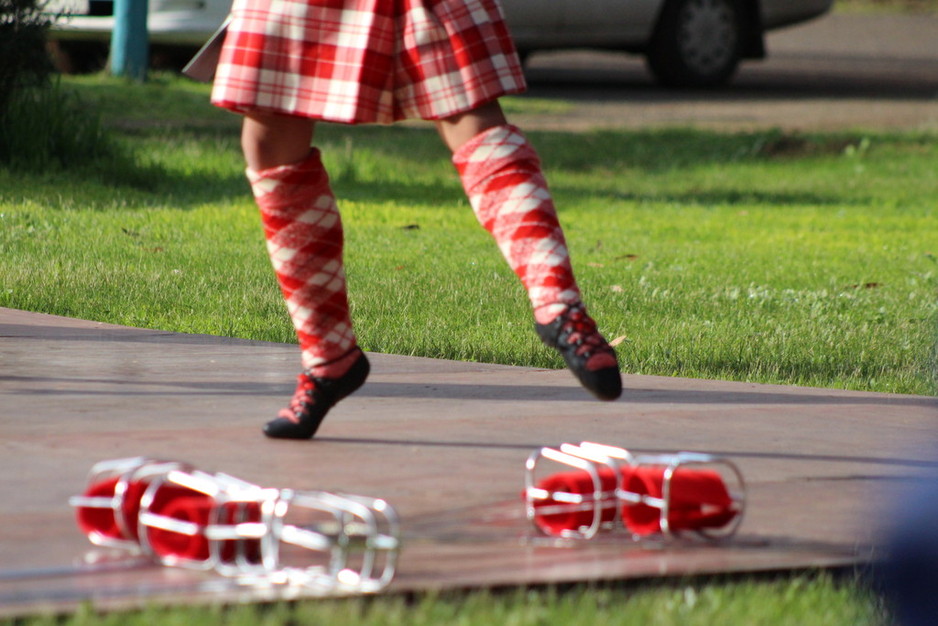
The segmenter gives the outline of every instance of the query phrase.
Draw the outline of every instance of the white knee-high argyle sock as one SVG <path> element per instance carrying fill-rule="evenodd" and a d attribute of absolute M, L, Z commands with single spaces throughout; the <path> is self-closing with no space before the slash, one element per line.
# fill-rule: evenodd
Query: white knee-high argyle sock
<path fill-rule="evenodd" d="M 568 306 L 580 301 L 580 293 L 576 284 L 562 230 L 535 151 L 519 129 L 509 124 L 486 130 L 459 148 L 453 155 L 453 160 L 478 220 L 494 237 L 503 255 L 526 289 L 538 322 L 547 323 Z"/>
<path fill-rule="evenodd" d="M 349 315 L 343 259 L 343 230 L 339 213 L 318 149 L 312 149 L 308 157 L 300 162 L 260 171 L 248 169 L 247 173 L 262 219 L 269 254 L 300 343 L 303 366 L 315 376 L 334 377 L 342 375 L 357 354 L 349 354 L 357 344 Z"/>

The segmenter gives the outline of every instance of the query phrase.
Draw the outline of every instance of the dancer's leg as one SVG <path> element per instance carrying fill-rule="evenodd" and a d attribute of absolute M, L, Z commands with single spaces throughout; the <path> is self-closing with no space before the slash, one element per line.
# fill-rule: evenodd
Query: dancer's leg
<path fill-rule="evenodd" d="M 481 224 L 492 234 L 505 258 L 524 286 L 534 311 L 537 332 L 545 343 L 558 349 L 573 372 L 587 389 L 602 399 L 615 399 L 621 394 L 621 379 L 615 354 L 586 313 L 573 272 L 563 232 L 536 152 L 518 128 L 508 124 L 497 103 L 491 103 L 475 111 L 438 122 L 438 129 L 444 141 L 454 152 L 453 159 L 473 209 Z"/>
<path fill-rule="evenodd" d="M 343 234 L 340 216 L 318 150 L 309 147 L 314 128 L 311 120 L 267 115 L 252 115 L 245 118 L 242 143 L 248 165 L 247 174 L 261 214 L 268 251 L 300 343 L 304 373 L 299 376 L 299 384 L 290 407 L 283 410 L 264 430 L 270 437 L 310 438 L 330 407 L 360 386 L 367 375 L 367 361 L 357 346 L 349 314 L 343 262 Z"/>

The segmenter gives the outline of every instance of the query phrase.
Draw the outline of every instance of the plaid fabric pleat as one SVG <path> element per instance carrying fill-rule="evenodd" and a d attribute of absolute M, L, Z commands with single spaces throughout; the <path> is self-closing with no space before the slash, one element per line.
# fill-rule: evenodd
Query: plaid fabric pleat
<path fill-rule="evenodd" d="M 268 251 L 300 343 L 304 368 L 311 368 L 334 361 L 347 354 L 357 343 L 350 318 L 343 259 L 343 232 L 341 220 L 326 172 L 322 165 L 319 151 L 313 148 L 308 158 L 303 162 L 260 171 L 248 170 L 247 174 L 261 214 Z"/>
<path fill-rule="evenodd" d="M 235 0 L 230 24 L 217 70 L 212 95 L 213 104 L 240 112 L 258 110 L 345 123 L 388 123 L 407 118 L 440 119 L 467 111 L 506 94 L 522 92 L 525 88 L 521 66 L 497 0 Z"/>
<path fill-rule="evenodd" d="M 511 268 L 521 280 L 535 309 L 549 305 L 570 305 L 580 301 L 580 293 L 575 280 L 563 232 L 535 150 L 518 128 L 511 125 L 493 127 L 473 138 L 454 153 L 453 160 L 473 209 L 480 223 L 490 232 Z"/>

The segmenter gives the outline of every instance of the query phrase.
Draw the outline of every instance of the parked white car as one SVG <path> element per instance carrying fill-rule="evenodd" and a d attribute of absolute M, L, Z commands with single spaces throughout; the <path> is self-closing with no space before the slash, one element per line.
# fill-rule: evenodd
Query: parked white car
<path fill-rule="evenodd" d="M 574 48 L 604 48 L 644 55 L 652 72 L 661 83 L 671 86 L 714 86 L 729 80 L 742 59 L 765 57 L 764 32 L 812 19 L 829 12 L 834 0 L 502 0 L 503 9 L 519 50 L 524 55 L 540 50 Z M 151 45 L 198 46 L 206 40 L 227 14 L 231 0 L 149 0 L 148 26 Z M 53 0 L 50 10 L 67 10 L 72 15 L 56 24 L 53 35 L 66 49 L 70 42 L 92 41 L 107 42 L 113 25 L 113 0 Z"/>

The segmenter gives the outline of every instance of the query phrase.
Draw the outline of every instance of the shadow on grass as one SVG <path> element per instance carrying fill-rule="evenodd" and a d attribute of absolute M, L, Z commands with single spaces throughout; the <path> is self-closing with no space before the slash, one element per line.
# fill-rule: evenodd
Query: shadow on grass
<path fill-rule="evenodd" d="M 555 181 L 550 171 L 584 173 L 613 178 L 620 172 L 666 176 L 703 167 L 725 166 L 760 160 L 809 158 L 840 153 L 847 140 L 841 137 L 800 138 L 794 142 L 777 131 L 726 134 L 692 129 L 637 131 L 626 130 L 586 133 L 549 131 L 529 133 L 540 153 L 554 193 L 565 204 L 587 195 L 632 202 L 666 202 L 699 205 L 725 204 L 821 205 L 844 204 L 840 195 L 796 190 L 760 189 L 758 181 L 741 181 L 722 189 L 676 189 L 650 193 L 588 188 L 589 182 L 576 185 Z M 224 122 L 137 120 L 123 121 L 111 130 L 123 139 L 116 150 L 97 159 L 55 172 L 23 172 L 21 189 L 27 189 L 31 198 L 54 195 L 60 205 L 112 206 L 116 203 L 189 209 L 213 202 L 243 201 L 250 198 L 238 151 L 236 127 Z M 464 198 L 447 150 L 430 126 L 355 127 L 324 125 L 317 132 L 317 143 L 323 150 L 339 200 L 398 201 L 420 205 L 461 203 Z M 225 164 L 213 172 L 205 168 L 185 171 L 154 162 L 146 153 L 147 142 L 165 140 L 180 144 L 180 150 L 196 144 L 202 150 L 215 150 Z M 796 155 L 790 150 L 778 157 L 778 144 L 797 145 Z M 94 198 L 82 197 L 91 188 Z"/>
<path fill-rule="evenodd" d="M 781 207 L 792 206 L 844 206 L 854 204 L 865 205 L 869 203 L 861 199 L 846 200 L 842 197 L 811 192 L 789 191 L 766 191 L 749 188 L 706 190 L 664 191 L 653 193 L 636 193 L 598 190 L 586 188 L 575 190 L 569 185 L 552 187 L 559 205 L 568 204 L 584 197 L 592 197 L 622 202 L 643 203 L 663 203 L 696 206 L 741 205 L 772 205 Z"/>

